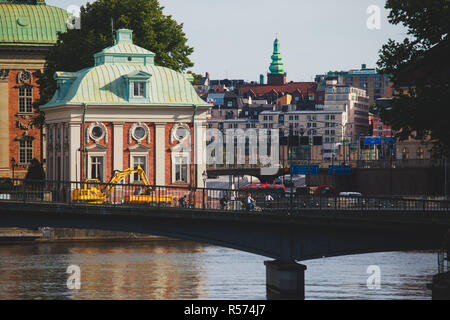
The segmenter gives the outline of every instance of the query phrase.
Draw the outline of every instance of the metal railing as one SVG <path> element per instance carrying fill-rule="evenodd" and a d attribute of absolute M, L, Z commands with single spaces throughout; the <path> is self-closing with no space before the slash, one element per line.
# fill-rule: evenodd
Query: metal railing
<path fill-rule="evenodd" d="M 368 160 L 357 160 L 351 159 L 345 161 L 345 163 L 353 168 L 428 168 L 443 168 L 444 162 L 440 159 L 435 160 L 429 159 L 390 159 Z M 344 163 L 344 159 L 336 160 L 321 160 L 313 159 L 309 160 L 287 159 L 279 159 L 279 167 L 282 168 L 297 164 L 301 165 L 312 164 L 319 165 L 320 168 L 327 168 L 331 165 L 336 165 Z M 249 169 L 258 168 L 262 166 L 260 163 L 254 164 L 250 164 L 247 159 L 246 164 L 215 164 L 207 165 L 207 169 L 213 170 L 216 169 Z"/>
<path fill-rule="evenodd" d="M 234 190 L 214 188 L 196 188 L 181 186 L 148 186 L 137 184 L 118 184 L 112 185 L 107 183 L 91 182 L 48 181 L 15 180 L 0 185 L 0 200 L 30 203 L 60 203 L 84 205 L 89 204 L 108 206 L 130 206 L 134 207 L 175 208 L 210 210 L 266 212 L 297 214 L 305 212 L 305 209 L 328 212 L 345 211 L 362 212 L 366 211 L 389 212 L 402 214 L 406 211 L 413 212 L 429 212 L 450 213 L 450 201 L 436 200 L 398 198 L 325 196 L 308 195 L 272 190 Z M 108 195 L 104 192 L 108 186 L 114 187 Z M 268 194 L 272 196 L 271 200 L 266 199 Z M 249 202 L 249 195 L 254 201 Z"/>
<path fill-rule="evenodd" d="M 446 250 L 443 249 L 443 250 L 438 251 L 438 273 L 441 274 L 445 273 L 450 272 L 450 258 L 447 254 Z"/>

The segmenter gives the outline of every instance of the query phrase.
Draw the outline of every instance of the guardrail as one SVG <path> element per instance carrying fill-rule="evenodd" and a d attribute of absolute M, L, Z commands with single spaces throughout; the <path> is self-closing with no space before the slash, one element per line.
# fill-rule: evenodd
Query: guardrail
<path fill-rule="evenodd" d="M 327 168 L 331 165 L 345 164 L 350 166 L 353 168 L 364 168 L 368 169 L 373 168 L 393 168 L 391 169 L 400 168 L 444 168 L 444 161 L 440 159 L 435 160 L 429 159 L 390 159 L 368 160 L 354 160 L 354 159 L 343 161 L 345 160 L 319 160 L 315 159 L 311 160 L 281 159 L 279 159 L 279 168 L 288 168 L 294 165 L 309 165 L 313 164 L 317 165 L 321 168 Z M 250 164 L 246 162 L 245 164 L 213 164 L 207 165 L 207 169 L 213 170 L 224 169 L 258 169 L 263 166 L 259 162 L 256 164 Z M 447 163 L 447 169 L 449 166 Z"/>
<path fill-rule="evenodd" d="M 86 204 L 143 207 L 143 206 L 161 208 L 167 207 L 212 210 L 272 212 L 300 212 L 305 209 L 314 209 L 332 211 L 374 211 L 378 210 L 402 213 L 403 211 L 428 212 L 432 211 L 441 212 L 450 212 L 450 201 L 417 199 L 326 196 L 303 195 L 279 192 L 274 190 L 235 190 L 212 188 L 197 188 L 177 186 L 146 186 L 139 184 L 114 184 L 90 182 L 48 181 L 15 180 L 10 183 L 1 183 L 0 188 L 0 200 L 30 203 L 47 203 Z M 265 198 L 268 194 L 272 195 L 272 200 Z M 249 202 L 249 195 L 254 201 Z"/>

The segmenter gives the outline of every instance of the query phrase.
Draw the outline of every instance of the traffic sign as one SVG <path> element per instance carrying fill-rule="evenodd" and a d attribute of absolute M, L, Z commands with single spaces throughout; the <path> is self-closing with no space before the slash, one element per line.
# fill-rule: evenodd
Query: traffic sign
<path fill-rule="evenodd" d="M 347 165 L 330 165 L 328 170 L 329 174 L 334 174 L 338 175 L 349 174 L 351 173 L 351 167 Z"/>
<path fill-rule="evenodd" d="M 291 173 L 294 174 L 304 175 L 311 174 L 319 174 L 319 166 L 317 165 L 295 165 L 291 167 Z"/>
<path fill-rule="evenodd" d="M 381 137 L 365 137 L 364 140 L 364 144 L 367 145 L 381 145 Z"/>
<path fill-rule="evenodd" d="M 395 144 L 395 142 L 394 138 L 390 137 L 384 137 L 384 144 Z"/>

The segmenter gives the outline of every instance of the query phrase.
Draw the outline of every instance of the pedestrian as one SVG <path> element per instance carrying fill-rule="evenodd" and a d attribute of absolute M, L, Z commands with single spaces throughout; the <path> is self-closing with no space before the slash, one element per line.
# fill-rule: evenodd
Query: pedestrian
<path fill-rule="evenodd" d="M 251 211 L 255 209 L 255 200 L 252 198 L 250 193 L 249 192 L 247 199 L 247 211 Z"/>
<path fill-rule="evenodd" d="M 187 200 L 187 196 L 185 194 L 184 197 L 180 198 L 179 201 L 181 207 L 186 207 Z"/>
<path fill-rule="evenodd" d="M 226 193 L 220 200 L 220 205 L 222 210 L 226 209 L 227 208 L 228 200 Z"/>
<path fill-rule="evenodd" d="M 268 193 L 267 195 L 266 193 L 265 199 L 265 203 L 267 208 L 272 208 L 272 203 L 274 200 L 274 199 L 270 193 Z"/>

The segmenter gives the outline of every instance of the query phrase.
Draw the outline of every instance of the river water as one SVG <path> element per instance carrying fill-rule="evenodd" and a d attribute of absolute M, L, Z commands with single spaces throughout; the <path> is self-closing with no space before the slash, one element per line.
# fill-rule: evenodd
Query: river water
<path fill-rule="evenodd" d="M 152 240 L 147 241 L 113 242 L 76 242 L 0 244 L 0 300 L 11 299 L 78 299 L 158 299 L 173 300 L 183 299 L 228 300 L 265 300 L 265 267 L 263 263 L 267 258 L 230 249 L 176 240 Z M 305 299 L 319 300 L 329 299 L 431 299 L 431 293 L 426 286 L 437 271 L 437 254 L 433 252 L 386 252 L 317 259 L 300 262 L 308 266 L 305 275 Z M 66 272 L 70 265 L 79 267 L 80 289 L 69 289 L 67 283 L 72 274 Z M 379 267 L 379 289 L 369 289 L 367 283 L 369 276 L 368 267 L 374 265 Z"/>

